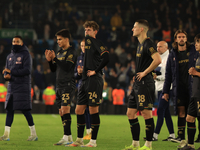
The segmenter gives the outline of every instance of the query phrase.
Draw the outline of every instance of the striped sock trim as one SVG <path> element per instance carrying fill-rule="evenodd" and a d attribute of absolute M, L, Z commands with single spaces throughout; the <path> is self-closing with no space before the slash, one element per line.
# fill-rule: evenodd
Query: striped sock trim
<path fill-rule="evenodd" d="M 196 127 L 188 127 L 188 129 L 196 129 Z"/>
<path fill-rule="evenodd" d="M 79 124 L 77 123 L 78 126 L 85 126 L 85 124 Z"/>
<path fill-rule="evenodd" d="M 136 123 L 132 123 L 129 125 L 134 125 L 140 123 L 138 122 L 134 122 Z"/>

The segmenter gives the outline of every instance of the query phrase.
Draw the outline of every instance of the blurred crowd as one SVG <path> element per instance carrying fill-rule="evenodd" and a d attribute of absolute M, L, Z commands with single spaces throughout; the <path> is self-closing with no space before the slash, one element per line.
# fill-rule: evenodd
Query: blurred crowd
<path fill-rule="evenodd" d="M 57 44 L 55 37 L 55 33 L 61 29 L 65 28 L 70 30 L 72 37 L 71 44 L 80 54 L 80 42 L 84 37 L 84 32 L 83 23 L 87 20 L 94 20 L 99 24 L 100 29 L 96 37 L 103 42 L 110 52 L 110 61 L 104 70 L 104 77 L 106 85 L 113 90 L 116 89 L 122 89 L 125 93 L 123 99 L 125 105 L 127 102 L 127 96 L 131 91 L 133 82 L 132 79 L 135 74 L 135 56 L 138 42 L 136 38 L 132 36 L 132 26 L 137 19 L 145 19 L 149 21 L 150 27 L 147 35 L 154 40 L 155 44 L 159 41 L 163 40 L 167 42 L 170 48 L 173 41 L 173 35 L 177 29 L 184 29 L 188 34 L 188 41 L 192 42 L 195 35 L 200 32 L 200 2 L 197 0 L 165 0 L 161 1 L 157 0 L 122 0 L 118 1 L 110 0 L 75 0 L 77 1 L 69 0 L 14 0 L 0 0 L 0 29 L 7 28 L 11 28 L 34 29 L 37 35 L 37 39 L 35 40 L 24 37 L 24 42 L 28 47 L 33 59 L 32 82 L 32 86 L 34 90 L 34 100 L 41 100 L 42 98 L 41 94 L 48 85 L 55 85 L 55 74 L 50 71 L 48 64 L 44 56 L 44 51 L 47 49 L 59 50 Z M 2 71 L 5 65 L 5 60 L 11 49 L 11 44 L 8 40 L 0 39 L 0 71 Z M 0 80 L 1 84 L 5 82 L 1 75 Z M 113 98 L 109 95 L 109 101 L 111 102 Z"/>

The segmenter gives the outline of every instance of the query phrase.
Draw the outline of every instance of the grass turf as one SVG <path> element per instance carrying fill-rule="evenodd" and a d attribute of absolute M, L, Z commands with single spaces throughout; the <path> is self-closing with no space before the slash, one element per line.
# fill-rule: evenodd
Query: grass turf
<path fill-rule="evenodd" d="M 34 114 L 33 116 L 35 124 L 38 137 L 38 141 L 26 141 L 26 140 L 30 134 L 29 128 L 25 118 L 22 114 L 15 114 L 14 119 L 11 130 L 10 137 L 10 141 L 0 141 L 0 150 L 65 150 L 63 149 L 72 150 L 77 150 L 81 149 L 82 150 L 92 149 L 94 148 L 73 147 L 57 146 L 53 146 L 53 144 L 59 141 L 63 135 L 63 129 L 59 115 L 52 115 Z M 123 149 L 125 145 L 131 145 L 132 141 L 129 124 L 127 116 L 123 115 L 100 115 L 101 123 L 98 135 L 97 144 L 98 145 L 94 150 L 119 150 Z M 161 140 L 167 138 L 169 134 L 166 126 L 165 122 L 159 135 L 159 140 L 153 142 L 153 150 L 176 150 L 178 143 L 174 143 L 166 141 L 165 142 Z M 139 115 L 140 129 L 141 127 L 140 138 L 140 145 L 143 146 L 145 142 L 142 137 L 145 137 L 145 128 L 144 119 Z M 76 138 L 76 134 L 77 130 L 76 125 L 76 116 L 72 114 L 72 125 L 71 125 L 73 140 L 77 139 Z M 4 114 L 0 114 L 0 135 L 3 135 L 6 115 Z M 176 134 L 177 132 L 177 117 L 173 115 L 173 121 Z M 200 144 L 195 143 L 196 148 L 200 147 Z M 83 142 L 86 144 L 89 141 L 87 140 Z M 157 117 L 154 117 L 155 124 Z"/>

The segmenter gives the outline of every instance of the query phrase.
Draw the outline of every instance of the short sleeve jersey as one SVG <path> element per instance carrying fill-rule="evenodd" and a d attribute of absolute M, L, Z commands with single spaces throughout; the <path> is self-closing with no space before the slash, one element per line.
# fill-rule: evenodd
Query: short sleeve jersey
<path fill-rule="evenodd" d="M 85 80 L 87 77 L 87 70 L 93 70 L 97 69 L 100 64 L 102 60 L 101 56 L 105 53 L 109 53 L 107 49 L 106 49 L 104 45 L 101 41 L 89 36 L 88 35 L 85 39 L 85 48 L 84 63 L 82 79 Z"/>
<path fill-rule="evenodd" d="M 156 47 L 152 40 L 149 39 L 151 38 L 146 38 L 141 44 L 139 43 L 137 48 L 136 59 L 136 73 L 141 72 L 142 72 L 148 68 L 152 62 L 153 60 L 151 56 L 155 53 L 157 52 Z"/>
<path fill-rule="evenodd" d="M 192 97 L 200 98 L 200 89 L 199 91 L 200 87 L 200 77 L 196 76 L 193 76 L 193 80 L 192 91 Z M 200 55 L 197 60 L 195 65 L 195 69 L 196 71 L 200 72 Z"/>
<path fill-rule="evenodd" d="M 57 55 L 57 59 L 62 62 L 65 63 L 67 61 L 71 62 L 72 64 L 73 62 L 73 65 L 69 71 L 66 71 L 62 69 L 59 65 L 57 65 L 56 78 L 56 80 L 57 88 L 61 88 L 61 87 L 63 88 L 67 86 L 68 86 L 69 82 L 75 86 L 74 72 L 75 64 L 77 57 L 75 51 L 72 47 L 67 48 L 69 49 L 63 50 L 62 49 L 58 51 Z M 67 65 L 66 67 L 68 67 Z"/>

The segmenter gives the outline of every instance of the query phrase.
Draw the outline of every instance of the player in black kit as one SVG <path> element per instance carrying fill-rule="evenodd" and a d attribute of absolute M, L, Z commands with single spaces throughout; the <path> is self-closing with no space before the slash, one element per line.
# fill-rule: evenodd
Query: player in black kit
<path fill-rule="evenodd" d="M 191 67 L 188 72 L 189 74 L 193 76 L 192 93 L 192 95 L 189 103 L 187 115 L 186 119 L 187 123 L 187 127 L 188 127 L 187 131 L 188 137 L 188 144 L 184 147 L 179 150 L 195 150 L 194 142 L 194 138 L 196 130 L 195 120 L 197 116 L 200 116 L 200 87 L 199 89 L 200 83 L 200 57 L 198 57 L 195 67 Z M 197 34 L 194 40 L 195 42 L 195 48 L 200 54 L 200 34 Z"/>
<path fill-rule="evenodd" d="M 152 150 L 152 140 L 154 129 L 154 123 L 152 115 L 152 109 L 154 101 L 155 85 L 154 80 L 152 75 L 152 71 L 161 63 L 161 59 L 159 53 L 157 53 L 156 47 L 154 43 L 149 39 L 151 38 L 147 38 L 147 32 L 149 28 L 148 22 L 145 20 L 141 19 L 136 21 L 133 28 L 132 27 L 133 35 L 134 36 L 138 37 L 139 44 L 137 48 L 136 59 L 136 71 L 135 82 L 133 86 L 133 89 L 129 97 L 128 107 L 127 114 L 129 121 L 133 140 L 132 145 L 124 148 L 124 150 L 134 149 L 135 150 Z M 137 116 L 136 114 L 138 110 L 140 110 L 142 115 L 145 120 L 146 128 L 146 142 L 144 146 L 140 148 L 139 139 L 140 131 L 140 127 Z"/>
<path fill-rule="evenodd" d="M 109 55 L 107 50 L 102 42 L 96 39 L 96 35 L 99 29 L 99 25 L 96 22 L 92 21 L 86 21 L 83 26 L 84 26 L 85 30 L 85 48 L 84 63 L 82 77 L 82 82 L 78 95 L 78 99 L 75 112 L 76 112 L 77 116 L 77 129 L 78 127 L 77 139 L 74 143 L 70 144 L 70 146 L 77 147 L 77 146 L 88 147 L 95 147 L 97 146 L 96 141 L 98 130 L 100 125 L 99 110 L 99 105 L 101 102 L 103 87 L 102 68 L 108 63 L 109 59 Z M 87 106 L 88 105 L 89 106 L 89 110 L 91 118 L 92 135 L 91 138 L 90 142 L 88 144 L 84 145 L 83 140 L 83 136 L 85 125 L 85 118 L 84 113 Z"/>
<path fill-rule="evenodd" d="M 50 68 L 52 72 L 56 72 L 56 103 L 59 109 L 59 113 L 61 117 L 63 126 L 64 128 L 64 134 L 62 139 L 58 142 L 53 145 L 67 145 L 72 143 L 73 142 L 71 132 L 71 123 L 70 108 L 71 100 L 75 93 L 74 92 L 76 87 L 75 83 L 74 72 L 75 64 L 77 57 L 75 51 L 70 45 L 70 32 L 66 29 L 62 29 L 56 33 L 57 40 L 58 46 L 61 48 L 55 56 L 55 52 L 50 50 L 46 50 L 45 53 L 46 58 L 49 63 Z"/>

